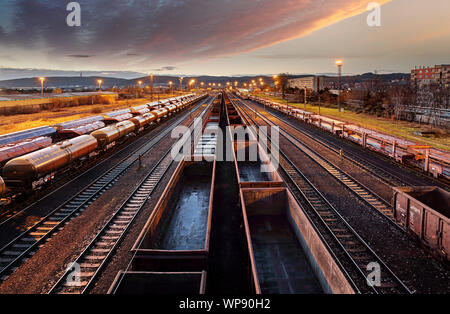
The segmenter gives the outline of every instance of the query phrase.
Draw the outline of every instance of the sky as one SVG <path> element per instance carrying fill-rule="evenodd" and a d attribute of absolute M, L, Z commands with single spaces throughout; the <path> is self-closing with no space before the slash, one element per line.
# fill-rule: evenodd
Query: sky
<path fill-rule="evenodd" d="M 14 72 L 16 76 L 39 73 L 35 69 L 82 71 L 101 71 L 129 77 L 137 72 L 176 75 L 234 75 L 287 73 L 296 74 L 322 74 L 335 73 L 334 59 L 344 59 L 344 74 L 358 74 L 376 71 L 380 73 L 407 72 L 416 65 L 450 64 L 450 0 L 379 0 L 381 26 L 370 27 L 367 22 L 369 1 L 365 0 L 91 0 L 80 0 L 81 27 L 69 27 L 66 21 L 68 0 L 0 0 L 0 79 L 6 79 L 5 74 Z"/>

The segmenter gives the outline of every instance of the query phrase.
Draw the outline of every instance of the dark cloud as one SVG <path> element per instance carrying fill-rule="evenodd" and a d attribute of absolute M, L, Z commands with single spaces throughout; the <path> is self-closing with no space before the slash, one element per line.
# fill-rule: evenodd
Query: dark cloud
<path fill-rule="evenodd" d="M 80 54 L 76 55 L 68 55 L 68 57 L 75 58 L 90 58 L 96 56 L 94 55 L 83 55 Z"/>
<path fill-rule="evenodd" d="M 239 54 L 304 35 L 329 24 L 364 11 L 368 0 L 248 0 L 244 1 L 232 0 L 79 0 L 82 10 L 82 27 L 69 27 L 66 23 L 67 12 L 66 9 L 67 1 L 35 0 L 16 0 L 14 10 L 13 27 L 8 28 L 0 23 L 0 46 L 18 47 L 24 50 L 38 49 L 58 61 L 58 57 L 71 56 L 97 56 L 83 61 L 90 65 L 114 65 L 142 67 L 144 71 L 154 64 L 174 63 Z M 174 67 L 165 67 L 160 70 L 170 70 Z M 379 3 L 383 3 L 391 0 L 383 0 Z"/>
<path fill-rule="evenodd" d="M 166 67 L 163 67 L 156 69 L 151 70 L 157 72 L 168 71 L 172 71 L 177 69 L 177 67 L 171 66 L 164 66 Z"/>

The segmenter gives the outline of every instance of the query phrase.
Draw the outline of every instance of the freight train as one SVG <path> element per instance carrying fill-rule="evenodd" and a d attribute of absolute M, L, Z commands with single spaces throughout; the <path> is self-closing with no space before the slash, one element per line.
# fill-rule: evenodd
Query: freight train
<path fill-rule="evenodd" d="M 329 118 L 288 105 L 278 103 L 254 96 L 248 98 L 253 101 L 269 107 L 294 117 L 307 123 L 326 130 L 356 143 L 366 148 L 390 157 L 399 162 L 416 167 L 437 178 L 441 178 L 445 180 L 450 180 L 450 158 L 447 152 L 436 149 L 426 146 L 422 146 L 408 140 L 397 138 L 391 135 L 382 133 L 364 128 L 350 123 Z M 243 95 L 236 92 L 237 96 Z"/>
<path fill-rule="evenodd" d="M 77 120 L 59 124 L 53 127 L 47 127 L 16 133 L 18 134 L 0 137 L 0 141 L 4 141 L 7 145 L 0 148 L 0 158 L 2 154 L 2 148 L 10 146 L 15 148 L 16 153 L 23 147 L 31 146 L 29 152 L 23 149 L 18 157 L 8 158 L 4 153 L 6 161 L 3 167 L 0 179 L 0 197 L 3 196 L 36 190 L 44 186 L 60 174 L 67 171 L 81 166 L 88 160 L 92 159 L 116 145 L 121 143 L 138 134 L 148 127 L 206 97 L 206 94 L 200 96 L 190 95 L 171 99 L 160 104 L 151 103 L 145 105 L 94 117 Z M 18 138 L 19 142 L 14 143 Z M 52 143 L 53 139 L 57 143 Z"/>

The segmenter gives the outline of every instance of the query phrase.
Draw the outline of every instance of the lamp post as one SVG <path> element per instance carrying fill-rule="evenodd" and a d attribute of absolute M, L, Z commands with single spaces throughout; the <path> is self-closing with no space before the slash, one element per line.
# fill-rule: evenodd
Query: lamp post
<path fill-rule="evenodd" d="M 138 97 L 140 97 L 141 89 L 142 81 L 138 81 L 139 88 L 138 93 Z"/>
<path fill-rule="evenodd" d="M 273 77 L 274 83 L 274 93 L 275 91 L 276 92 L 278 85 L 278 75 L 274 75 Z M 275 93 L 274 94 L 275 97 Z"/>
<path fill-rule="evenodd" d="M 151 97 L 151 101 L 153 101 L 153 75 L 151 72 L 150 77 L 150 85 Z"/>
<path fill-rule="evenodd" d="M 195 84 L 196 80 L 195 79 L 191 79 L 189 83 L 190 88 L 194 88 L 195 90 Z"/>
<path fill-rule="evenodd" d="M 173 82 L 171 81 L 168 82 L 169 86 L 169 93 L 173 94 L 172 93 L 172 88 Z"/>
<path fill-rule="evenodd" d="M 103 82 L 100 78 L 98 81 L 97 79 L 97 81 L 99 88 L 98 92 L 100 93 L 101 91 L 101 86 Z"/>
<path fill-rule="evenodd" d="M 43 86 L 45 79 L 44 77 L 40 77 L 39 79 L 41 84 L 41 95 L 43 95 L 44 90 Z"/>
<path fill-rule="evenodd" d="M 182 85 L 183 77 L 181 77 L 179 78 L 180 84 L 180 93 L 182 93 Z"/>
<path fill-rule="evenodd" d="M 338 104 L 339 112 L 341 112 L 342 111 L 341 106 L 341 79 L 342 71 L 343 61 L 341 60 L 336 60 L 335 63 L 338 68 Z"/>

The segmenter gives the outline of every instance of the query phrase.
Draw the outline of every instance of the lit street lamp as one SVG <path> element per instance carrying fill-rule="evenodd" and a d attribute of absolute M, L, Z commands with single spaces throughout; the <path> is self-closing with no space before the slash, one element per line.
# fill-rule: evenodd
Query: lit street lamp
<path fill-rule="evenodd" d="M 139 88 L 138 93 L 138 97 L 140 97 L 141 89 L 142 81 L 138 81 Z"/>
<path fill-rule="evenodd" d="M 189 82 L 189 86 L 193 86 L 195 89 L 195 84 L 196 80 L 195 79 L 191 79 L 190 84 Z"/>
<path fill-rule="evenodd" d="M 99 94 L 101 90 L 101 86 L 103 82 L 100 78 L 98 81 L 97 79 L 97 81 L 99 88 Z"/>
<path fill-rule="evenodd" d="M 44 90 L 43 86 L 45 79 L 44 77 L 40 77 L 39 79 L 41 84 L 41 95 L 43 95 Z"/>
<path fill-rule="evenodd" d="M 181 77 L 179 78 L 180 84 L 180 94 L 182 91 L 182 85 L 183 77 Z"/>
<path fill-rule="evenodd" d="M 169 86 L 169 92 L 172 93 L 172 88 L 173 82 L 171 81 L 168 82 Z"/>
<path fill-rule="evenodd" d="M 341 60 L 336 60 L 335 63 L 338 68 L 338 104 L 339 112 L 341 112 L 342 111 L 341 106 L 341 79 L 342 71 L 343 61 Z"/>
<path fill-rule="evenodd" d="M 150 85 L 151 97 L 151 101 L 153 101 L 153 75 L 151 72 L 150 77 Z"/>
<path fill-rule="evenodd" d="M 274 91 L 276 91 L 278 87 L 278 75 L 274 75 L 273 77 L 274 83 Z"/>

